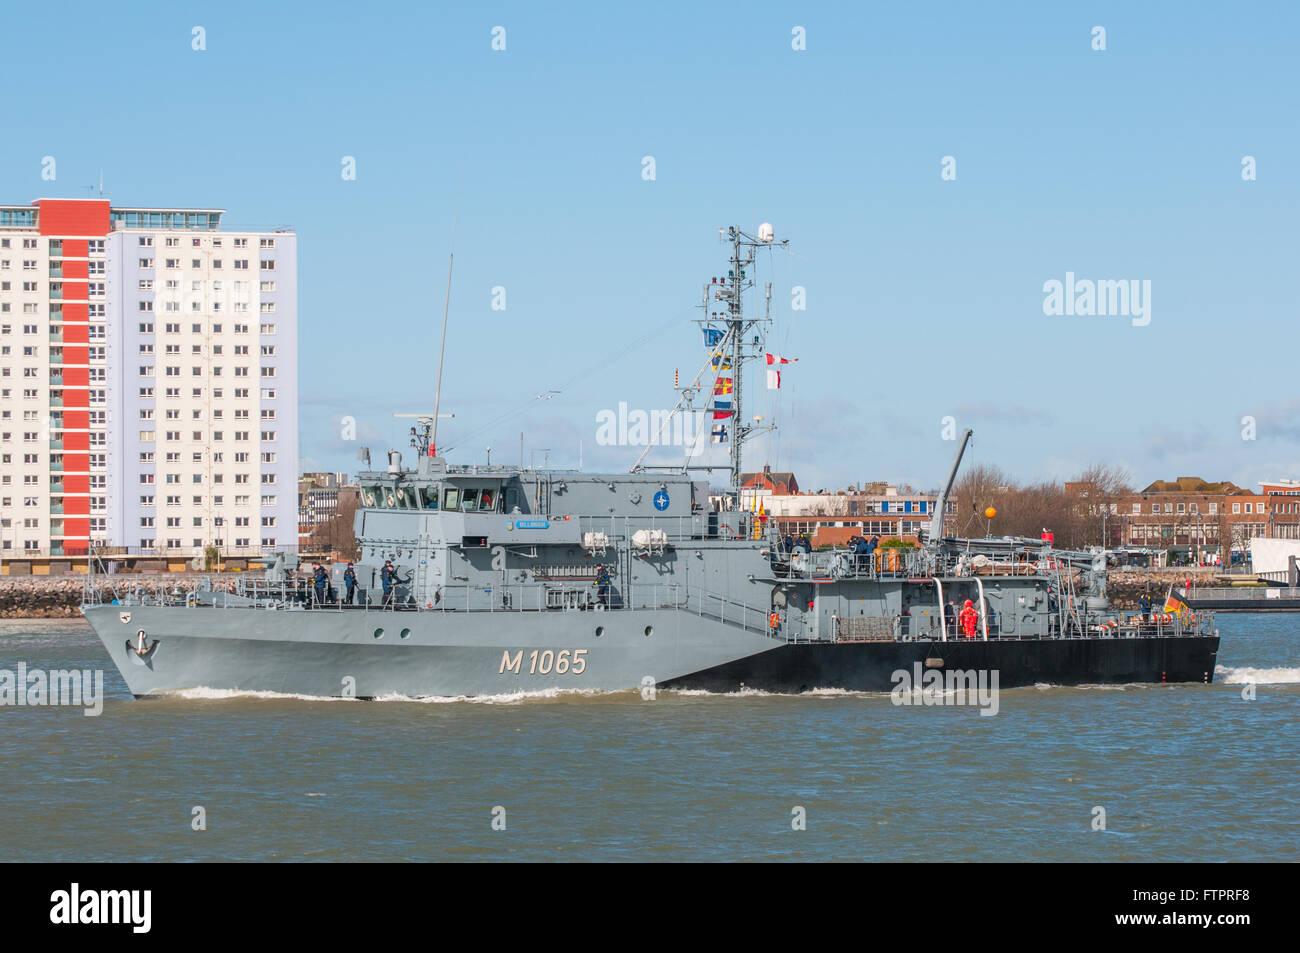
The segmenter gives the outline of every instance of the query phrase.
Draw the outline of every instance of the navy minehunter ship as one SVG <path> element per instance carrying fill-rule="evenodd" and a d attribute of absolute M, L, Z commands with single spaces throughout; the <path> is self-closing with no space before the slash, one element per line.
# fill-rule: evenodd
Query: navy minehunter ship
<path fill-rule="evenodd" d="M 970 432 L 963 435 L 927 531 L 915 550 L 810 551 L 781 542 L 772 521 L 741 506 L 742 449 L 762 428 L 743 417 L 744 369 L 763 355 L 768 318 L 745 315 L 757 254 L 778 244 L 766 223 L 755 236 L 733 227 L 720 233 L 731 249 L 727 275 L 705 286 L 704 319 L 710 360 L 681 392 L 674 414 L 716 394 L 719 375 L 730 375 L 730 403 L 707 408 L 730 425 L 730 484 L 712 495 L 706 466 L 650 467 L 639 460 L 628 473 L 592 474 L 546 467 L 455 465 L 436 453 L 437 407 L 412 430 L 417 463 L 408 469 L 391 450 L 385 467 L 360 472 L 358 589 L 351 600 L 318 601 L 282 558 L 260 579 L 240 580 L 232 593 L 211 586 L 171 597 L 121 591 L 109 602 L 90 594 L 81 608 L 135 696 L 199 687 L 360 698 L 493 695 L 560 690 L 614 691 L 647 688 L 892 691 L 901 671 L 997 671 L 1001 685 L 1212 681 L 1219 639 L 1211 613 L 1140 617 L 1112 611 L 1106 596 L 1107 554 L 1060 551 L 1044 540 L 1016 538 L 963 539 L 944 535 L 944 513 Z M 977 614 L 973 634 L 953 617 L 968 598 Z M 379 573 L 391 559 L 398 581 L 385 599 Z M 334 566 L 331 591 L 343 592 L 341 566 Z"/>

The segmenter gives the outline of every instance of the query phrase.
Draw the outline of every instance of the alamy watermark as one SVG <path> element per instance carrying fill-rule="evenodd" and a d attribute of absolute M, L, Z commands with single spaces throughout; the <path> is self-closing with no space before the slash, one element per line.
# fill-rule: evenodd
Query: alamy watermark
<path fill-rule="evenodd" d="M 680 411 L 675 414 L 668 410 L 653 410 L 629 409 L 626 402 L 620 402 L 616 410 L 602 409 L 596 413 L 596 443 L 600 446 L 694 446 L 708 430 L 707 411 Z"/>
<path fill-rule="evenodd" d="M 68 890 L 57 890 L 50 894 L 51 909 L 48 920 L 55 925 L 102 924 L 129 925 L 136 934 L 148 933 L 151 928 L 151 909 L 152 891 L 148 889 L 96 890 L 82 888 L 78 882 L 72 882 Z"/>
<path fill-rule="evenodd" d="M 1147 326 L 1151 319 L 1151 293 L 1152 283 L 1150 279 L 1093 280 L 1089 279 L 1076 279 L 1074 272 L 1067 271 L 1064 282 L 1052 278 L 1044 283 L 1042 289 L 1045 295 L 1042 307 L 1045 316 L 1131 316 L 1133 326 Z"/>
<path fill-rule="evenodd" d="M 28 669 L 26 662 L 19 662 L 15 670 L 0 669 L 0 705 L 28 707 L 82 707 L 86 717 L 99 716 L 103 710 L 103 670 L 56 670 Z"/>
<path fill-rule="evenodd" d="M 980 716 L 995 716 L 999 710 L 999 671 L 926 668 L 919 661 L 913 664 L 912 670 L 900 669 L 891 673 L 891 702 L 897 706 L 957 706 L 974 705 L 980 707 Z"/>

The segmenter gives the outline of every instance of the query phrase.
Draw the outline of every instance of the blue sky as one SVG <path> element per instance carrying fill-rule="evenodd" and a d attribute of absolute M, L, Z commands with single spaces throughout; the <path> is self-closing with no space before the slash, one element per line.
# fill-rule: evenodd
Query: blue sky
<path fill-rule="evenodd" d="M 431 409 L 448 250 L 460 197 L 443 407 L 457 414 L 441 431 L 455 461 L 518 459 L 520 430 L 527 450 L 549 447 L 551 463 L 596 468 L 629 466 L 637 450 L 594 446 L 600 409 L 671 407 L 674 368 L 689 377 L 704 358 L 694 324 L 701 283 L 725 270 L 717 227 L 771 221 L 792 247 L 761 266 L 777 290 L 773 348 L 801 359 L 776 399 L 763 391 L 749 410 L 782 420 L 779 439 L 749 444 L 747 464 L 795 470 L 806 488 L 885 478 L 932 487 L 942 478 L 953 447 L 939 438 L 945 415 L 977 430 L 973 457 L 1024 478 L 1067 477 L 1096 459 L 1126 465 L 1138 483 L 1190 474 L 1245 483 L 1300 475 L 1296 256 L 1300 162 L 1295 8 L 1283 3 L 1237 8 L 1167 3 L 846 5 L 770 4 L 539 5 L 225 4 L 6 6 L 0 17 L 6 43 L 0 202 L 83 195 L 103 171 L 106 193 L 118 205 L 226 207 L 228 224 L 292 225 L 299 233 L 301 451 L 309 466 L 353 470 L 356 445 L 339 439 L 339 417 L 354 415 L 373 451 L 406 443 L 392 412 Z M 1151 281 L 1151 323 L 1138 328 L 1126 317 L 1043 315 L 1044 281 L 1077 277 Z M 789 287 L 807 288 L 807 311 L 790 312 Z M 43 156 L 57 157 L 57 181 L 40 180 Z M 941 159 L 956 157 L 956 181 L 941 181 Z M 1242 157 L 1255 156 L 1257 180 L 1242 181 Z M 807 50 L 791 49 L 792 27 L 806 28 Z M 341 178 L 342 156 L 356 157 L 356 180 Z M 491 49 L 493 26 L 506 28 L 506 51 Z M 493 287 L 506 288 L 506 310 L 491 310 Z M 206 50 L 192 50 L 192 27 L 205 28 Z M 1256 440 L 1242 440 L 1244 416 L 1256 418 Z M 642 156 L 654 156 L 656 179 L 642 179 Z M 1106 50 L 1091 49 L 1096 25 L 1106 28 Z"/>

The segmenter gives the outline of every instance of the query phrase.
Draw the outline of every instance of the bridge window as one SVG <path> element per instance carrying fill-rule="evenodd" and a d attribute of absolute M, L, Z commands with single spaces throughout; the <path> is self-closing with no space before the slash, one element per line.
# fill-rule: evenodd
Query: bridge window
<path fill-rule="evenodd" d="M 459 508 L 460 491 L 456 488 L 448 488 L 444 491 L 443 504 L 444 510 L 454 510 Z"/>
<path fill-rule="evenodd" d="M 468 511 L 473 511 L 476 506 L 478 495 L 478 490 L 473 488 L 466 488 L 463 492 L 462 505 L 462 509 Z"/>
<path fill-rule="evenodd" d="M 480 510 L 489 511 L 494 510 L 495 495 L 491 489 L 484 489 L 481 493 L 479 508 Z"/>
<path fill-rule="evenodd" d="M 423 502 L 423 508 L 436 510 L 438 506 L 439 491 L 436 487 L 434 488 L 426 488 L 421 491 Z"/>

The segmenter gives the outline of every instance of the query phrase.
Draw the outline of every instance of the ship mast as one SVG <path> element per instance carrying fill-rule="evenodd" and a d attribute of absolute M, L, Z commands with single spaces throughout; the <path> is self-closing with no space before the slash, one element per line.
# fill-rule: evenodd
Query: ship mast
<path fill-rule="evenodd" d="M 731 486 L 738 503 L 743 467 L 743 447 L 746 440 L 755 433 L 772 429 L 749 424 L 744 415 L 744 363 L 760 353 L 763 346 L 760 336 L 749 337 L 752 330 L 758 323 L 770 323 L 770 317 L 745 318 L 743 301 L 744 293 L 755 286 L 756 281 L 752 273 L 757 249 L 774 245 L 774 235 L 771 225 L 765 224 L 759 227 L 757 236 L 751 235 L 734 226 L 725 229 L 725 239 L 733 244 L 729 272 L 725 283 L 719 281 L 714 292 L 714 299 L 725 303 L 727 310 L 716 315 L 726 323 L 727 331 L 724 341 L 729 341 L 732 382 L 731 455 Z M 788 245 L 788 239 L 783 239 L 780 245 Z"/>
<path fill-rule="evenodd" d="M 687 406 L 693 407 L 694 396 L 703 388 L 709 400 L 704 413 L 729 411 L 730 417 L 719 418 L 730 423 L 730 448 L 731 492 L 739 506 L 743 443 L 752 435 L 774 429 L 771 425 L 761 426 L 746 423 L 743 413 L 743 364 L 762 353 L 765 335 L 750 335 L 758 324 L 770 324 L 770 282 L 767 287 L 767 308 L 763 317 L 747 318 L 744 313 L 743 294 L 757 284 L 752 273 L 758 247 L 788 246 L 788 238 L 775 244 L 773 227 L 765 222 L 758 227 L 758 236 L 751 235 L 734 226 L 719 229 L 719 240 L 731 242 L 732 250 L 727 277 L 715 277 L 705 287 L 701 308 L 703 315 L 698 324 L 722 333 L 710 346 L 709 358 L 690 384 L 680 388 L 679 398 L 663 427 Z M 644 461 L 654 444 L 650 441 L 632 466 L 630 472 L 645 470 Z M 729 373 L 732 386 L 729 392 L 717 394 L 717 381 Z M 711 367 L 714 372 L 712 389 L 704 389 L 702 383 Z M 711 302 L 720 302 L 726 310 L 710 312 Z M 728 397 L 729 406 L 718 407 L 718 396 Z M 712 327 L 721 322 L 726 330 Z M 683 464 L 683 471 L 691 468 Z"/>

